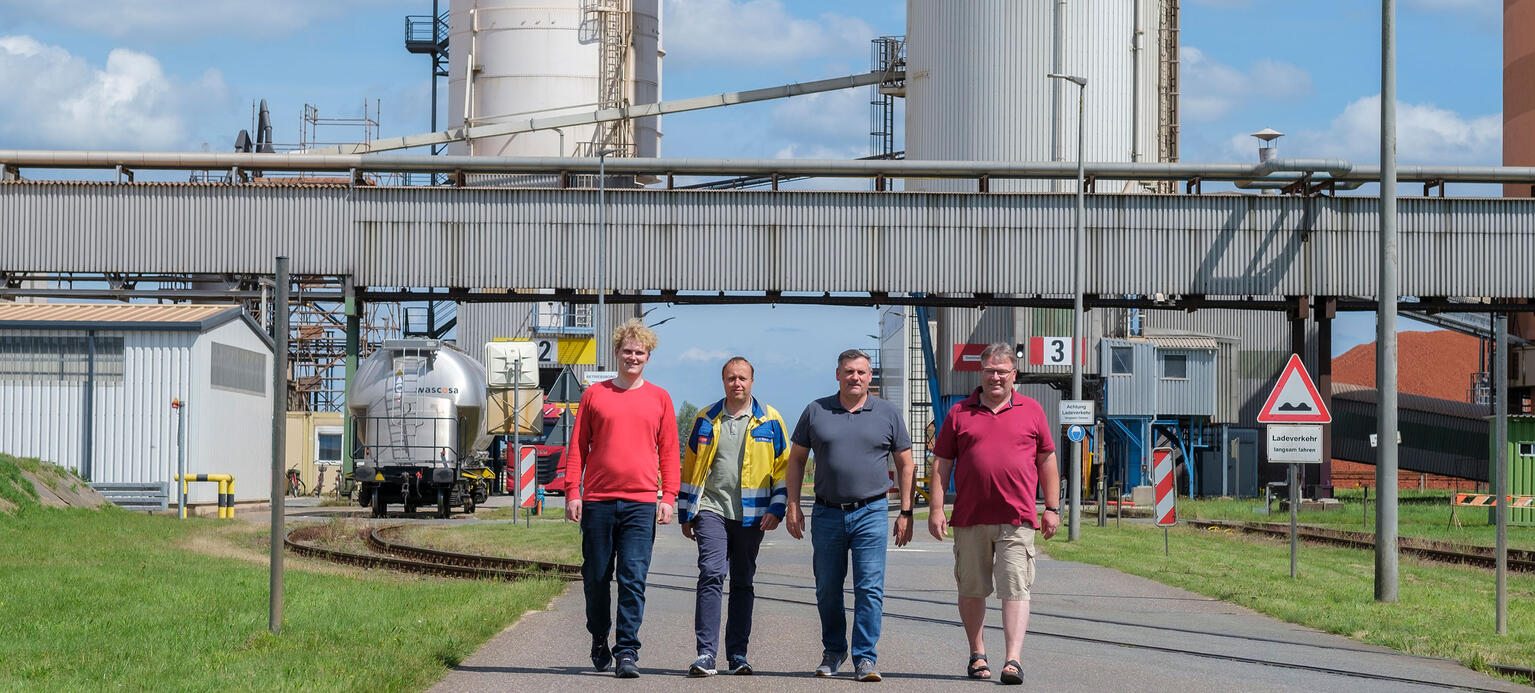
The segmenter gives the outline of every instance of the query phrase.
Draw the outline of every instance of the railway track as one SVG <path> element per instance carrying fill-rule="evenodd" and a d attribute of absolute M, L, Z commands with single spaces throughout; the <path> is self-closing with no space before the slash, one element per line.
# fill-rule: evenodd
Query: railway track
<path fill-rule="evenodd" d="M 1493 550 L 1484 548 L 1478 551 L 1463 551 L 1441 545 L 1425 546 L 1405 538 L 1399 538 L 1398 545 L 1401 552 L 1432 560 L 1494 569 L 1496 560 Z M 1375 549 L 1374 534 L 1300 526 L 1297 530 L 1297 536 L 1306 541 L 1350 548 Z M 1289 536 L 1289 525 L 1281 524 L 1211 520 L 1190 521 L 1192 526 L 1229 529 L 1247 533 L 1285 538 Z M 1521 572 L 1535 572 L 1535 551 L 1509 549 L 1508 554 L 1508 570 Z"/>
<path fill-rule="evenodd" d="M 383 535 L 404 525 L 368 529 L 361 537 L 372 553 L 358 553 L 322 547 L 313 543 L 315 536 L 327 530 L 324 526 L 313 525 L 292 529 L 285 538 L 285 546 L 296 554 L 344 564 L 370 568 L 383 568 L 415 574 L 477 579 L 514 580 L 535 578 L 580 579 L 580 566 L 558 563 L 450 552 L 410 545 L 388 539 Z"/>

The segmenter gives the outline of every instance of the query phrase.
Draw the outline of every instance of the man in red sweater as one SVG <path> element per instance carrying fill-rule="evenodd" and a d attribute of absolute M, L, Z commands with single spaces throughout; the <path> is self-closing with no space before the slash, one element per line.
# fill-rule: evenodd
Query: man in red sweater
<path fill-rule="evenodd" d="M 643 371 L 658 340 L 654 332 L 633 318 L 614 331 L 613 344 L 618 374 L 614 379 L 593 385 L 583 393 L 566 459 L 566 516 L 582 525 L 583 576 L 588 630 L 592 636 L 591 661 L 602 672 L 616 659 L 615 674 L 618 678 L 637 678 L 638 634 L 643 616 L 646 582 L 657 524 L 670 524 L 679 487 L 680 461 L 675 411 L 667 391 L 643 379 Z M 614 646 L 610 650 L 606 640 L 613 620 L 609 585 L 617 573 L 618 599 Z"/>

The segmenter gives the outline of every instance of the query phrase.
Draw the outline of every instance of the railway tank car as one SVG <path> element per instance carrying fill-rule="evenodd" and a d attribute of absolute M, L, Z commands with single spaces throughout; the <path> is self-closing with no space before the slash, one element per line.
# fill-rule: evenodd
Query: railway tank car
<path fill-rule="evenodd" d="M 388 340 L 360 364 L 346 398 L 353 422 L 352 455 L 359 504 L 371 508 L 373 517 L 384 517 L 388 504 L 402 504 L 405 512 L 415 512 L 419 506 L 435 506 L 437 517 L 446 518 L 457 505 L 470 513 L 487 498 L 494 475 L 486 465 L 491 438 L 485 432 L 484 420 L 487 395 L 487 379 L 484 367 L 473 358 L 435 339 Z"/>

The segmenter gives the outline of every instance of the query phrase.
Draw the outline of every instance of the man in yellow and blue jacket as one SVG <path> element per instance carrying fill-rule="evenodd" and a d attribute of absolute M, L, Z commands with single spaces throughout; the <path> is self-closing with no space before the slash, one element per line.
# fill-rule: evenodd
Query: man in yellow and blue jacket
<path fill-rule="evenodd" d="M 728 573 L 730 590 L 725 642 L 729 674 L 752 674 L 747 655 L 754 600 L 753 580 L 763 533 L 775 529 L 785 515 L 787 494 L 785 480 L 789 448 L 784 422 L 776 410 L 757 401 L 751 394 L 755 370 L 745 358 L 733 357 L 721 368 L 725 398 L 697 413 L 684 444 L 681 485 L 676 507 L 684 536 L 697 542 L 699 553 L 695 616 L 697 658 L 687 672 L 692 677 L 715 675 L 723 584 Z"/>

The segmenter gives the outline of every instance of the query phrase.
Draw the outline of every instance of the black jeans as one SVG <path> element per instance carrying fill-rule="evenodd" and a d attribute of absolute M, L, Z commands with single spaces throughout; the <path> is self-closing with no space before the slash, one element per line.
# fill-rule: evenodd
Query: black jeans
<path fill-rule="evenodd" d="M 618 587 L 617 619 L 613 652 L 615 659 L 626 653 L 637 660 L 640 643 L 638 635 L 643 617 L 646 583 L 655 535 L 657 504 L 624 500 L 584 502 L 581 521 L 583 562 L 582 573 L 586 604 L 587 628 L 595 640 L 605 641 L 613 621 L 610 587 L 616 572 Z"/>
<path fill-rule="evenodd" d="M 699 553 L 695 613 L 695 628 L 697 655 L 716 656 L 718 649 L 723 585 L 728 571 L 730 586 L 725 644 L 727 657 L 744 657 L 747 653 L 752 623 L 756 561 L 764 534 L 760 527 L 744 527 L 740 521 L 725 519 L 712 511 L 702 511 L 694 517 L 694 531 Z"/>

